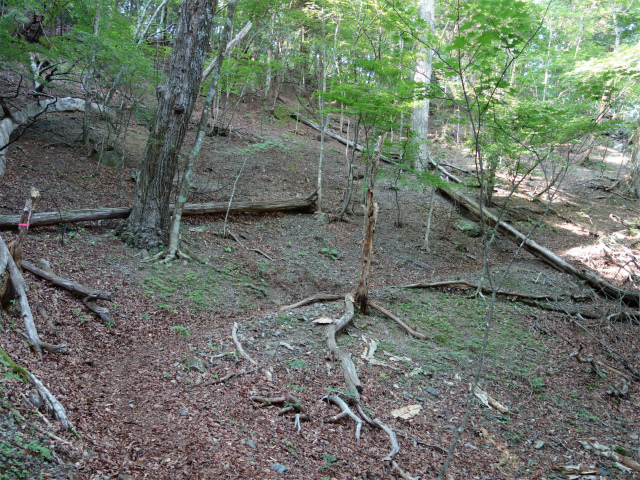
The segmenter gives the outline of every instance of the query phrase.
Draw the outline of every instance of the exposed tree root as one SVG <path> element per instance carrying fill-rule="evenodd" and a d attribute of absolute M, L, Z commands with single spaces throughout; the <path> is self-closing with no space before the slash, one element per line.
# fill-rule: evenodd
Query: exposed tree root
<path fill-rule="evenodd" d="M 324 396 L 323 400 L 336 405 L 341 409 L 341 413 L 331 417 L 324 419 L 325 423 L 334 423 L 347 416 L 353 420 L 356 424 L 356 430 L 355 434 L 358 444 L 360 441 L 361 429 L 363 423 L 361 419 L 357 416 L 341 398 L 335 395 L 329 395 L 325 397 Z"/>
<path fill-rule="evenodd" d="M 398 464 L 395 460 L 391 462 L 392 467 L 396 470 L 403 480 L 418 480 L 421 478 L 419 477 L 414 477 L 405 472 Z"/>
<path fill-rule="evenodd" d="M 314 295 L 296 303 L 286 306 L 281 307 L 278 311 L 282 312 L 298 308 L 303 306 L 325 301 L 336 301 L 344 298 L 344 295 L 324 294 L 322 293 Z"/>
<path fill-rule="evenodd" d="M 36 387 L 40 396 L 50 404 L 56 416 L 64 428 L 76 434 L 73 424 L 67 418 L 65 409 L 62 405 L 40 381 L 32 374 L 30 374 L 30 378 Z"/>
<path fill-rule="evenodd" d="M 414 330 L 401 320 L 401 319 L 385 308 L 374 303 L 370 301 L 368 301 L 370 307 L 388 317 L 400 325 L 408 334 L 413 336 L 422 340 L 427 340 L 428 336 L 424 334 L 418 332 Z"/>
<path fill-rule="evenodd" d="M 252 396 L 249 398 L 253 401 L 261 403 L 260 407 L 265 407 L 278 404 L 284 404 L 284 407 L 277 412 L 277 415 L 281 416 L 291 412 L 295 412 L 294 423 L 294 427 L 296 427 L 299 433 L 301 429 L 301 421 L 311 421 L 311 417 L 307 413 L 301 402 L 294 396 L 291 394 L 287 393 L 283 396 L 279 397 L 268 397 Z"/>
<path fill-rule="evenodd" d="M 351 321 L 354 315 L 354 301 L 352 293 L 345 296 L 345 312 L 341 318 L 336 322 L 328 326 L 325 334 L 328 347 L 332 354 L 340 361 L 349 395 L 354 395 L 357 400 L 359 400 L 359 395 L 362 390 L 362 386 L 352 359 L 350 354 L 343 352 L 337 345 L 335 335 L 348 325 Z"/>

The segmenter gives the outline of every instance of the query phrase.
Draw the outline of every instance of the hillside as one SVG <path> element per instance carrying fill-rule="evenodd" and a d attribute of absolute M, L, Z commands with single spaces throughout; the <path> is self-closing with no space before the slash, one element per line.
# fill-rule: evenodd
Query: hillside
<path fill-rule="evenodd" d="M 391 448 L 387 434 L 364 424 L 359 442 L 353 420 L 328 421 L 341 410 L 322 399 L 336 393 L 349 400 L 340 366 L 328 351 L 322 318 L 339 319 L 345 311 L 345 301 L 325 301 L 283 311 L 284 307 L 319 293 L 343 296 L 356 288 L 363 232 L 362 179 L 355 182 L 353 212 L 345 221 L 325 223 L 308 213 L 230 214 L 227 222 L 233 237 L 223 235 L 225 215 L 186 216 L 182 238 L 201 261 L 143 262 L 152 253 L 128 248 L 117 236 L 120 219 L 31 228 L 23 251 L 26 261 L 48 260 L 55 274 L 115 294 L 115 302 L 99 302 L 111 312 L 111 321 L 103 322 L 70 293 L 25 272 L 28 296 L 42 340 L 68 346 L 68 355 L 45 354 L 40 362 L 21 335 L 22 319 L 12 306 L 1 315 L 0 343 L 11 359 L 43 381 L 65 408 L 79 435 L 66 433 L 44 408 L 38 413 L 27 400 L 35 391 L 30 384 L 7 378 L 0 386 L 4 400 L 0 409 L 0 478 L 157 479 L 236 478 L 356 479 L 435 478 L 465 411 L 468 393 L 479 359 L 489 298 L 458 282 L 422 290 L 401 287 L 418 282 L 480 281 L 483 263 L 482 238 L 467 236 L 458 226 L 476 218 L 443 197 L 436 196 L 430 235 L 431 254 L 421 250 L 430 196 L 417 178 L 384 165 L 374 194 L 379 206 L 371 274 L 371 300 L 395 314 L 426 339 L 412 337 L 396 323 L 373 309 L 336 336 L 339 347 L 352 356 L 362 383 L 362 401 L 368 413 L 395 431 L 400 449 L 394 460 L 406 476 L 384 459 Z M 517 245 L 499 234 L 488 253 L 495 280 L 510 267 L 497 301 L 480 386 L 509 411 L 501 412 L 475 400 L 447 476 L 452 479 L 521 478 L 572 478 L 570 465 L 583 465 L 582 478 L 633 478 L 633 474 L 609 448 L 636 462 L 640 460 L 637 405 L 606 391 L 622 388 L 621 371 L 628 380 L 630 400 L 635 400 L 638 385 L 621 358 L 633 369 L 639 368 L 637 323 L 615 319 L 619 306 L 597 295 L 567 273 L 560 273 L 524 251 L 510 264 Z M 281 114 L 272 115 L 251 97 L 237 109 L 230 136 L 205 138 L 189 202 L 263 201 L 307 196 L 315 190 L 319 133 Z M 19 214 L 32 186 L 42 193 L 37 212 L 130 206 L 135 186 L 130 172 L 138 167 L 148 134 L 142 123 L 129 126 L 122 169 L 99 165 L 72 142 L 81 131 L 81 114 L 44 114 L 9 151 L 0 195 L 0 215 Z M 599 188 L 623 171 L 617 151 L 601 148 L 599 163 L 572 167 L 533 239 L 573 264 L 594 270 L 618 286 L 638 275 L 637 202 Z M 546 210 L 539 171 L 511 199 L 506 219 L 525 233 Z M 328 140 L 324 169 L 325 209 L 333 221 L 341 205 L 346 175 L 345 146 Z M 437 156 L 462 170 L 475 168 L 464 147 L 450 138 L 435 143 Z M 603 364 L 600 376 L 570 354 L 583 345 L 581 354 Z M 303 407 L 310 421 L 294 425 L 296 411 L 281 413 L 282 406 Z M 418 405 L 420 411 L 407 420 L 394 415 L 395 409 Z M 508 180 L 502 177 L 495 195 L 498 205 L 508 191 Z M 234 322 L 238 325 L 237 339 L 255 364 L 240 353 L 231 336 Z M 293 396 L 276 405 L 250 399 Z M 96 119 L 93 137 L 97 144 L 105 128 Z M 15 228 L 1 232 L 6 244 L 15 236 Z M 292 105 L 295 100 L 283 92 L 281 105 Z M 536 296 L 563 301 L 533 303 Z M 618 258 L 632 258 L 622 270 Z M 34 432 L 30 424 L 53 435 Z M 372 340 L 378 347 L 368 358 Z M 192 143 L 193 127 L 184 144 Z"/>

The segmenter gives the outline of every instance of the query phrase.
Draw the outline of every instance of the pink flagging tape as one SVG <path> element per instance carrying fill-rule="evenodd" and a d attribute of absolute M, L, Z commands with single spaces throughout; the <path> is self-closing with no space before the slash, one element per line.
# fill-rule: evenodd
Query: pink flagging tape
<path fill-rule="evenodd" d="M 30 225 L 29 223 L 25 223 L 23 224 L 18 224 L 19 227 L 27 227 L 27 229 Z"/>

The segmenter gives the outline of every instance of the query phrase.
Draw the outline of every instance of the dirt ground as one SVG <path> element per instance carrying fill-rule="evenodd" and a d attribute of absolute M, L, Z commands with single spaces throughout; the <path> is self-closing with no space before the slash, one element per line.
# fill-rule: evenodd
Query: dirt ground
<path fill-rule="evenodd" d="M 141 262 L 148 253 L 129 248 L 116 237 L 117 220 L 30 229 L 24 257 L 32 262 L 46 258 L 56 274 L 115 294 L 111 323 L 102 323 L 76 297 L 28 274 L 29 299 L 42 340 L 68 345 L 69 355 L 46 354 L 39 362 L 19 332 L 24 326 L 11 308 L 1 316 L 0 344 L 13 360 L 40 378 L 63 404 L 79 436 L 62 431 L 53 419 L 48 427 L 26 400 L 32 387 L 13 379 L 1 382 L 0 445 L 16 445 L 16 430 L 45 443 L 54 455 L 37 463 L 24 460 L 35 453 L 24 446 L 5 456 L 0 478 L 157 479 L 381 479 L 402 478 L 385 458 L 391 446 L 385 433 L 365 426 L 358 443 L 354 421 L 325 422 L 339 410 L 322 399 L 337 392 L 348 400 L 342 373 L 329 354 L 320 317 L 336 319 L 344 313 L 344 302 L 317 303 L 282 313 L 280 308 L 317 293 L 345 294 L 356 288 L 363 227 L 360 180 L 355 188 L 354 214 L 345 222 L 320 223 L 310 214 L 229 215 L 229 228 L 245 246 L 222 234 L 224 215 L 185 217 L 182 237 L 204 262 L 175 262 L 169 266 Z M 526 253 L 520 253 L 503 278 L 517 246 L 499 235 L 489 251 L 493 280 L 512 292 L 565 299 L 547 304 L 569 312 L 546 310 L 520 302 L 515 295 L 498 298 L 481 379 L 482 389 L 508 409 L 505 414 L 474 401 L 469 425 L 462 435 L 447 477 L 453 479 L 572 478 L 568 466 L 583 466 L 581 478 L 624 479 L 634 476 L 609 449 L 637 462 L 640 455 L 638 406 L 606 391 L 622 387 L 621 370 L 629 381 L 629 398 L 635 402 L 639 384 L 620 361 L 623 356 L 635 370 L 640 368 L 637 325 L 608 319 L 619 307 L 603 300 L 571 276 L 558 272 Z M 489 299 L 459 285 L 428 289 L 402 289 L 408 283 L 454 280 L 480 281 L 483 254 L 481 238 L 465 236 L 456 226 L 469 214 L 437 196 L 430 235 L 431 254 L 421 250 L 430 195 L 412 175 L 396 180 L 397 172 L 386 165 L 374 193 L 380 209 L 375 234 L 370 296 L 428 338 L 412 338 L 394 322 L 376 313 L 358 317 L 338 338 L 339 347 L 353 356 L 363 385 L 362 401 L 372 414 L 399 434 L 398 465 L 412 477 L 435 478 L 465 411 L 470 384 L 478 365 Z M 237 178 L 235 201 L 305 197 L 314 191 L 319 143 L 316 132 L 287 118 L 278 119 L 261 112 L 258 100 L 239 105 L 230 137 L 207 138 L 198 161 L 190 202 L 227 201 Z M 124 168 L 97 167 L 85 148 L 69 146 L 81 129 L 80 115 L 56 114 L 43 117 L 10 151 L 0 193 L 0 215 L 18 214 L 32 185 L 42 192 L 38 212 L 130 205 L 135 186 L 129 171 L 138 167 L 147 133 L 141 124 L 129 128 Z M 638 203 L 601 189 L 624 171 L 619 153 L 601 147 L 597 163 L 571 168 L 534 239 L 567 260 L 594 270 L 623 287 L 638 278 Z M 506 218 L 525 232 L 545 209 L 540 172 L 516 191 Z M 333 218 L 340 209 L 347 162 L 343 145 L 330 140 L 324 169 L 325 208 Z M 260 407 L 250 396 L 294 395 L 312 418 L 296 429 L 293 414 L 278 415 L 279 406 Z M 439 142 L 437 155 L 462 169 L 475 168 L 461 146 Z M 597 375 L 569 356 L 582 344 L 582 354 L 614 369 Z M 239 340 L 260 369 L 239 355 L 231 337 L 233 322 L 238 324 Z M 391 411 L 417 404 L 420 411 L 410 419 L 395 417 Z M 374 363 L 362 354 L 373 339 L 378 343 Z M 32 432 L 30 423 L 55 434 L 60 440 Z M 9 466 L 20 464 L 20 455 L 30 471 L 16 474 Z M 507 193 L 508 181 L 498 184 L 497 201 Z M 16 231 L 4 231 L 1 236 L 8 243 Z M 14 419 L 12 410 L 26 418 L 26 424 Z M 96 122 L 95 139 L 104 132 Z M 403 226 L 396 226 L 400 206 Z M 622 269 L 620 258 L 632 258 Z"/>

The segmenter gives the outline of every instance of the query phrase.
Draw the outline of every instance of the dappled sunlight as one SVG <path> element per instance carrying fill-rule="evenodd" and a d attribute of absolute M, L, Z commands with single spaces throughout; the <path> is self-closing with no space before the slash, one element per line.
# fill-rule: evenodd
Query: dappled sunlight
<path fill-rule="evenodd" d="M 585 236 L 587 237 L 591 234 L 588 230 L 581 226 L 574 224 L 566 223 L 561 224 L 554 224 L 553 226 L 560 229 L 565 230 L 575 235 L 580 236 Z"/>

